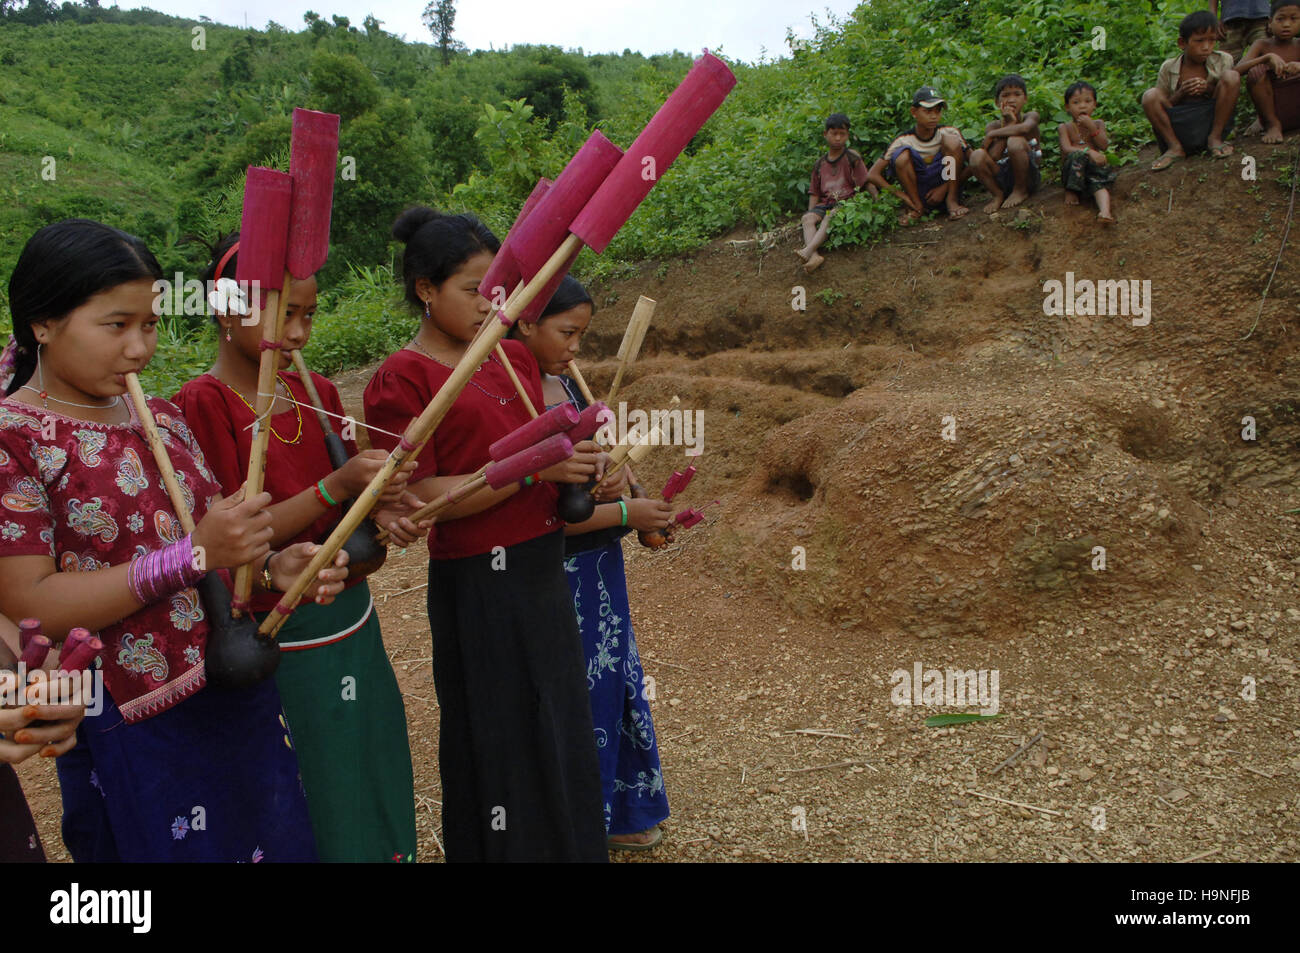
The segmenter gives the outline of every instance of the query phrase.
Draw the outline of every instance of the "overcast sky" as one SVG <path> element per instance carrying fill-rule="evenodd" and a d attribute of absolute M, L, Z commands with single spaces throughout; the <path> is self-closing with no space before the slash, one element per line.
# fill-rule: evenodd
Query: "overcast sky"
<path fill-rule="evenodd" d="M 648 55 L 677 49 L 696 56 L 705 47 L 736 59 L 755 61 L 765 47 L 769 57 L 787 56 L 786 31 L 789 26 L 799 36 L 812 36 L 811 15 L 825 23 L 829 12 L 842 20 L 858 5 L 858 0 L 554 0 L 458 0 L 454 37 L 474 50 L 528 43 L 583 49 L 586 53 L 622 51 L 625 47 Z M 327 19 L 334 14 L 345 16 L 359 29 L 366 14 L 375 14 L 386 32 L 405 36 L 408 41 L 430 42 L 432 38 L 420 19 L 426 0 L 257 0 L 117 0 L 123 10 L 141 5 L 194 20 L 203 15 L 223 24 L 263 28 L 269 19 L 295 31 L 304 28 L 303 13 L 310 9 Z"/>

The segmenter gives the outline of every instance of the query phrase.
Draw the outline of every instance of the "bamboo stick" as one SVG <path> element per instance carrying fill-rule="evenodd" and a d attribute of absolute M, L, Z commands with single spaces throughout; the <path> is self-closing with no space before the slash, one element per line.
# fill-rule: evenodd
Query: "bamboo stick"
<path fill-rule="evenodd" d="M 570 233 L 542 269 L 527 283 L 517 298 L 485 323 L 491 326 L 475 339 L 438 392 L 418 417 L 409 424 L 401 442 L 318 551 L 284 595 L 281 601 L 267 616 L 259 630 L 264 636 L 276 633 L 319 571 L 331 562 L 343 543 L 374 507 L 382 490 L 399 467 L 409 459 L 416 457 L 446 415 L 474 372 L 503 338 L 520 312 L 582 246 L 582 240 Z"/>
<path fill-rule="evenodd" d="M 570 361 L 568 365 L 568 369 L 578 386 L 581 393 L 589 405 L 593 404 L 597 402 L 575 361 Z"/>
<path fill-rule="evenodd" d="M 157 464 L 170 500 L 185 533 L 192 534 L 195 529 L 193 518 L 184 496 L 179 486 L 175 472 L 159 433 L 154 415 L 148 405 L 137 375 L 132 372 L 124 375 L 129 394 L 145 432 L 147 442 Z"/>
<path fill-rule="evenodd" d="M 324 406 L 300 351 L 295 349 L 290 352 L 290 356 L 307 392 L 323 432 L 332 433 L 333 429 L 328 416 L 324 411 Z"/>
<path fill-rule="evenodd" d="M 620 362 L 615 375 L 606 403 L 612 407 L 627 366 L 636 359 L 653 316 L 656 305 L 656 301 L 643 295 L 639 297 L 631 316 L 617 355 Z"/>
<path fill-rule="evenodd" d="M 267 305 L 261 315 L 263 348 L 260 357 L 255 413 L 257 418 L 255 423 L 246 480 L 246 493 L 252 497 L 261 493 L 264 485 L 265 464 L 271 432 L 270 412 L 274 405 L 279 342 L 282 335 L 289 295 L 291 277 L 287 269 L 284 274 L 282 289 L 269 291 Z M 254 564 L 249 563 L 239 566 L 236 571 L 231 614 L 236 618 L 241 617 L 251 598 Z"/>
<path fill-rule="evenodd" d="M 496 346 L 496 354 L 503 364 L 508 375 L 531 418 L 536 418 L 538 413 L 518 377 L 502 344 L 498 342 Z"/>

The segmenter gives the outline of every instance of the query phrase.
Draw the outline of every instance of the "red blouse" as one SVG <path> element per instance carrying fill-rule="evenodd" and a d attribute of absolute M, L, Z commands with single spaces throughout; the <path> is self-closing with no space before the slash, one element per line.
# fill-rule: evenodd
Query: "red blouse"
<path fill-rule="evenodd" d="M 472 474 L 489 461 L 489 444 L 532 419 L 495 353 L 474 374 L 418 457 L 419 462 L 411 483 L 436 475 Z M 557 491 L 551 483 L 541 483 L 522 489 L 497 505 L 472 516 L 438 523 L 428 542 L 431 559 L 461 558 L 490 552 L 496 546 L 510 546 L 559 530 L 562 524 L 555 512 Z M 373 447 L 392 450 L 408 425 L 421 412 L 451 374 L 452 368 L 414 351 L 403 349 L 390 356 L 380 367 L 364 390 L 366 424 L 383 429 L 368 431 Z M 544 406 L 538 365 L 524 344 L 508 340 L 502 344 L 535 409 Z"/>
<path fill-rule="evenodd" d="M 93 571 L 130 562 L 133 557 L 160 548 L 184 537 L 133 405 L 129 422 L 116 425 L 91 423 L 4 399 L 0 406 L 0 556 L 52 556 L 61 572 Z M 106 688 L 129 724 L 167 710 L 199 690 L 206 682 L 204 663 L 208 623 L 196 590 L 190 587 L 98 631 L 105 646 L 101 661 Z M 177 408 L 161 398 L 147 400 L 196 524 L 221 490 L 206 465 L 203 454 Z"/>
<path fill-rule="evenodd" d="M 225 496 L 237 491 L 246 479 L 252 444 L 252 425 L 255 414 L 235 391 L 210 374 L 205 374 L 185 384 L 172 400 L 181 408 Z M 271 493 L 274 505 L 299 494 L 333 471 L 323 434 L 300 377 L 294 372 L 280 373 L 293 399 L 304 405 L 272 417 L 264 479 L 264 490 Z M 327 536 L 342 514 L 333 507 L 291 540 L 277 546 L 278 550 L 297 542 L 319 542 Z M 326 411 L 342 416 L 345 412 L 335 387 L 326 377 L 313 373 L 312 378 Z M 267 612 L 279 602 L 279 594 L 253 591 L 251 611 Z M 350 456 L 358 453 L 355 441 L 344 441 Z M 331 418 L 335 431 L 342 434 L 343 421 Z"/>

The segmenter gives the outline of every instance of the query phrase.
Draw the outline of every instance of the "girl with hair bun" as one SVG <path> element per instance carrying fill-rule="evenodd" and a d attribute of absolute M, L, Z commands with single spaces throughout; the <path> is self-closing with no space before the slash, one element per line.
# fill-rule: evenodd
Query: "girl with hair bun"
<path fill-rule="evenodd" d="M 563 564 L 563 525 L 557 515 L 555 482 L 583 483 L 602 474 L 606 459 L 590 441 L 578 444 L 570 459 L 503 489 L 482 492 L 442 511 L 429 540 L 428 609 L 433 641 L 433 669 L 440 711 L 439 756 L 445 848 L 448 861 L 606 861 L 599 773 L 579 635 Z M 403 273 L 406 301 L 424 316 L 415 339 L 384 362 L 365 389 L 365 411 L 375 445 L 396 446 L 398 440 L 380 431 L 402 434 L 448 378 L 493 308 L 477 290 L 500 243 L 473 215 L 443 215 L 423 206 L 402 213 L 392 232 L 404 244 Z M 477 369 L 420 455 L 409 489 L 426 501 L 442 495 L 474 474 L 489 458 L 488 445 L 531 419 L 497 354 Z M 542 399 L 538 366 L 522 343 L 505 341 L 503 348 L 535 407 Z"/>
<path fill-rule="evenodd" d="M 145 368 L 156 349 L 155 283 L 162 270 L 142 240 L 94 221 L 75 218 L 42 228 L 26 243 L 8 285 L 17 351 L 0 406 L 0 612 L 11 618 L 37 617 L 45 635 L 58 644 L 75 625 L 96 631 L 102 642 L 103 710 L 87 716 L 77 730 L 77 746 L 58 759 L 65 843 L 75 861 L 309 861 L 316 856 L 293 748 L 273 680 L 240 690 L 208 686 L 205 661 L 210 622 L 194 587 L 204 570 L 229 569 L 255 560 L 276 589 L 289 586 L 317 549 L 303 542 L 276 554 L 270 547 L 269 494 L 244 499 L 242 491 L 225 499 L 179 409 L 159 397 L 147 400 L 197 525 L 191 536 L 181 528 L 133 403 L 124 399 L 125 375 Z M 310 594 L 326 601 L 342 590 L 346 558 L 321 572 Z"/>

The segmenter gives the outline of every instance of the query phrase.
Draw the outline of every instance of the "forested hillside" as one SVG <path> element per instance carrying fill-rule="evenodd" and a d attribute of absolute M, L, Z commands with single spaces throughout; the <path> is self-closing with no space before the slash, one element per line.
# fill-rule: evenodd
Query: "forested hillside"
<path fill-rule="evenodd" d="M 99 218 L 146 237 L 167 270 L 194 270 L 206 253 L 181 239 L 190 233 L 209 240 L 238 224 L 243 169 L 249 164 L 285 165 L 291 110 L 298 105 L 338 112 L 343 117 L 332 251 L 321 285 L 338 300 L 366 301 L 386 287 L 392 252 L 386 227 L 402 207 L 416 201 L 475 212 L 503 232 L 539 175 L 555 175 L 594 125 L 625 148 L 698 54 L 595 54 L 521 45 L 505 51 L 456 51 L 445 64 L 437 46 L 393 37 L 371 16 L 359 28 L 343 17 L 307 14 L 307 23 L 248 30 L 156 14 L 31 0 L 19 10 L 8 0 L 0 24 L 0 244 L 0 270 L 7 274 L 24 240 L 41 225 L 73 214 Z M 821 23 L 814 39 L 774 62 L 735 65 L 738 87 L 597 263 L 588 251 L 576 266 L 582 275 L 618 273 L 627 262 L 690 251 L 738 224 L 768 229 L 805 207 L 808 171 L 821 143 L 821 121 L 829 111 L 844 110 L 854 119 L 852 146 L 870 157 L 907 125 L 911 91 L 924 82 L 938 86 L 950 102 L 949 120 L 975 138 L 992 113 L 991 86 L 1005 72 L 1018 71 L 1028 79 L 1031 105 L 1047 120 L 1064 119 L 1061 93 L 1081 76 L 1094 83 L 1113 138 L 1112 160 L 1129 161 L 1149 134 L 1136 100 L 1176 45 L 1176 24 L 1189 5 L 1177 0 L 872 0 L 845 23 Z M 867 244 L 895 224 L 889 204 L 860 201 L 837 222 L 838 242 Z M 369 358 L 346 343 L 334 348 L 339 366 Z M 1046 167 L 1054 174 L 1055 135 L 1045 135 Z"/>

